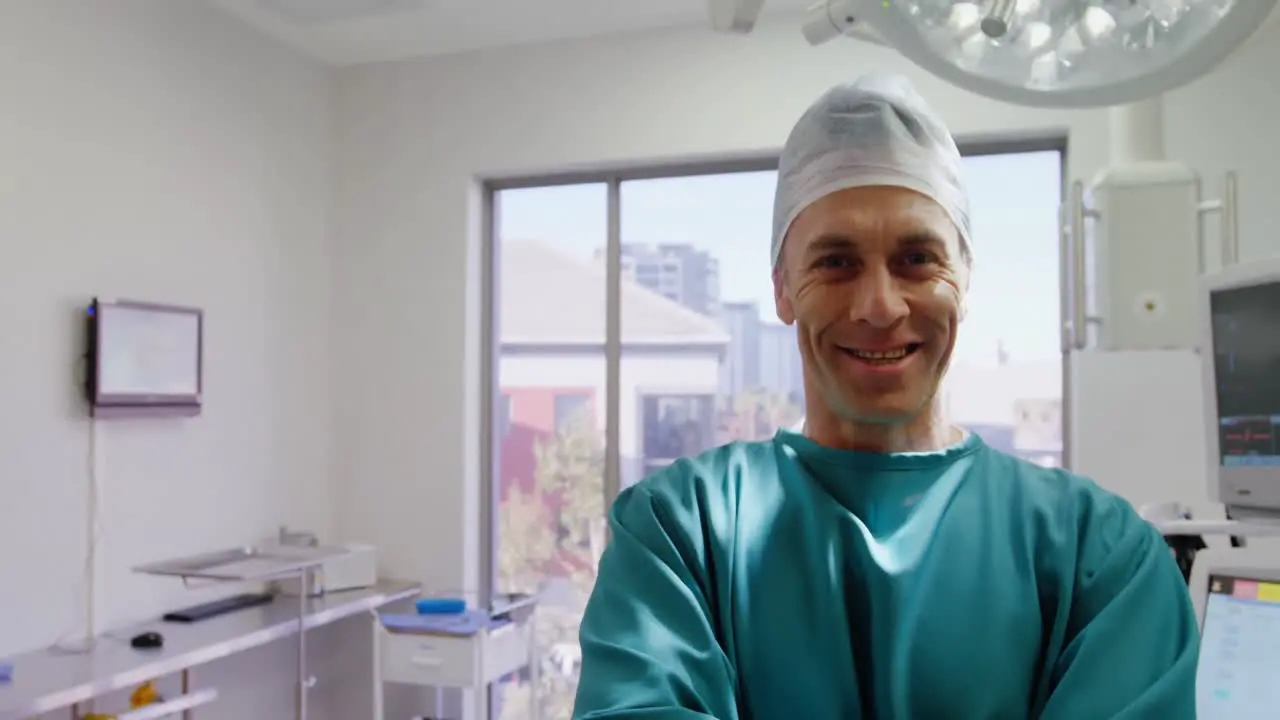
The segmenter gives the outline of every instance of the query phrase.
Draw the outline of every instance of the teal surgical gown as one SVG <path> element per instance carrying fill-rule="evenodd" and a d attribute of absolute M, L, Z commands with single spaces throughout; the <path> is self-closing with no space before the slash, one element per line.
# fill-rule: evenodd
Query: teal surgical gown
<path fill-rule="evenodd" d="M 580 628 L 582 664 L 574 717 L 646 720 L 821 720 L 892 719 L 1193 720 L 1198 627 L 1184 581 L 1160 535 L 1123 500 L 1068 472 L 1040 467 L 988 448 L 976 435 L 937 453 L 878 454 L 824 448 L 798 434 L 782 431 L 771 441 L 733 444 L 681 461 L 621 493 L 610 513 L 611 538 Z"/>

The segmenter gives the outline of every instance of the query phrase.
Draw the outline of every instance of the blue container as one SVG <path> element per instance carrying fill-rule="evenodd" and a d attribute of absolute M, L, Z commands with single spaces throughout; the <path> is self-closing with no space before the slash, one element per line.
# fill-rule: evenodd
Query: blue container
<path fill-rule="evenodd" d="M 419 615 L 427 615 L 458 614 L 466 611 L 466 600 L 459 598 L 424 598 L 416 601 L 415 606 Z"/>

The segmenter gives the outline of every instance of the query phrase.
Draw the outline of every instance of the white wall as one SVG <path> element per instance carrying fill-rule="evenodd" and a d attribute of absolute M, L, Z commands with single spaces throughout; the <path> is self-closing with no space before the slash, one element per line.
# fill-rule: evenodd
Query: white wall
<path fill-rule="evenodd" d="M 698 354 L 628 356 L 625 351 L 620 363 L 619 414 L 619 453 L 626 458 L 640 458 L 642 454 L 643 432 L 640 401 L 642 395 L 663 394 L 694 394 L 717 395 L 719 391 L 719 357 L 714 351 Z M 500 383 L 503 388 L 574 387 L 592 387 L 600 409 L 597 415 L 602 432 L 607 419 L 602 411 L 606 390 L 606 368 L 603 355 L 575 355 L 515 355 L 501 358 L 499 372 Z"/>
<path fill-rule="evenodd" d="M 202 417 L 186 420 L 100 422 L 100 468 L 104 494 L 99 622 L 112 625 L 202 598 L 177 582 L 138 577 L 128 568 L 170 555 L 245 543 L 285 523 L 325 532 L 330 524 L 329 323 L 331 224 L 330 99 L 327 72 L 193 0 L 7 0 L 0 9 L 0 360 L 0 607 L 0 655 L 42 645 L 83 630 L 89 425 L 79 395 L 82 308 L 95 294 L 195 305 L 206 309 L 205 408 Z M 240 706 L 230 696 L 222 705 L 227 717 L 245 717 L 245 707 L 283 717 L 257 699 Z M 255 680 L 289 698 L 289 679 L 259 672 Z M 272 664 L 289 672 L 289 654 L 264 649 Z"/>
<path fill-rule="evenodd" d="M 79 310 L 95 293 L 188 303 L 208 310 L 205 414 L 191 421 L 111 422 L 100 428 L 98 466 L 105 494 L 97 607 L 104 625 L 141 617 L 195 597 L 174 584 L 133 576 L 127 568 L 154 557 L 242 542 L 285 523 L 379 543 L 385 570 L 442 587 L 476 586 L 479 413 L 479 206 L 475 177 L 773 150 L 804 106 L 827 86 L 876 66 L 911 74 L 960 135 L 996 135 L 1030 129 L 1069 128 L 1071 174 L 1088 177 L 1107 161 L 1106 114 L 1015 109 L 973 97 L 924 76 L 886 50 L 850 42 L 809 49 L 791 26 L 768 26 L 751 38 L 715 37 L 702 30 L 680 30 L 348 69 L 336 73 L 336 102 L 331 105 L 326 73 L 192 0 L 8 0 L 0 18 L 0 299 L 0 535 L 9 551 L 0 556 L 0 654 L 36 646 L 76 630 L 82 610 L 89 427 L 78 401 Z M 1269 230 L 1280 221 L 1271 199 L 1280 193 L 1280 148 L 1270 127 L 1280 108 L 1269 69 L 1280 61 L 1280 28 L 1271 26 L 1217 73 L 1166 99 L 1168 151 L 1214 177 L 1230 167 L 1241 172 L 1241 253 L 1245 260 L 1280 251 Z M 263 672 L 258 682 L 288 698 L 288 683 Z M 287 666 L 287 651 L 265 649 L 263 665 Z M 264 706 L 231 702 L 225 717 Z"/>
<path fill-rule="evenodd" d="M 704 30 L 680 30 L 345 69 L 338 74 L 339 245 L 336 282 L 339 383 L 335 414 L 343 532 L 375 539 L 395 571 L 447 587 L 475 585 L 478 512 L 480 221 L 476 176 L 680 159 L 776 149 L 802 109 L 826 87 L 872 68 L 896 68 L 912 76 L 959 136 L 996 135 L 1032 129 L 1070 129 L 1069 172 L 1086 179 L 1105 164 L 1108 151 L 1107 117 L 1103 111 L 1068 112 L 1011 107 L 972 96 L 923 75 L 888 50 L 847 41 L 810 49 L 793 26 L 772 25 L 747 38 L 716 37 Z M 1213 175 L 1231 167 L 1241 172 L 1242 256 L 1247 259 L 1280 248 L 1268 230 L 1280 221 L 1270 199 L 1280 192 L 1280 147 L 1270 126 L 1280 107 L 1269 68 L 1280 62 L 1280 31 L 1272 25 L 1218 72 L 1167 98 L 1166 138 L 1170 153 Z M 466 552 L 423 552 L 426 547 L 455 547 L 462 542 Z"/>

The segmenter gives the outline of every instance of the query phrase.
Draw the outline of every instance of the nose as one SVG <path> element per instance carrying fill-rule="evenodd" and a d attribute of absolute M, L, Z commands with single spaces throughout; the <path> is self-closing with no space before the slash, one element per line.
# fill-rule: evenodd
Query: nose
<path fill-rule="evenodd" d="M 887 328 L 891 327 L 906 317 L 909 311 L 905 296 L 904 289 L 889 268 L 882 264 L 864 269 L 853 288 L 854 297 L 851 309 L 851 319 L 857 321 L 866 323 L 877 328 Z"/>

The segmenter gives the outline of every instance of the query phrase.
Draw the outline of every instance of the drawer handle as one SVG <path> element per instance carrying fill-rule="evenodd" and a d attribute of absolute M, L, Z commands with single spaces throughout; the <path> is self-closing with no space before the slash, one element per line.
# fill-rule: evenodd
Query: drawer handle
<path fill-rule="evenodd" d="M 411 664 L 418 666 L 435 668 L 443 665 L 443 659 L 431 656 L 413 656 L 410 660 Z"/>

